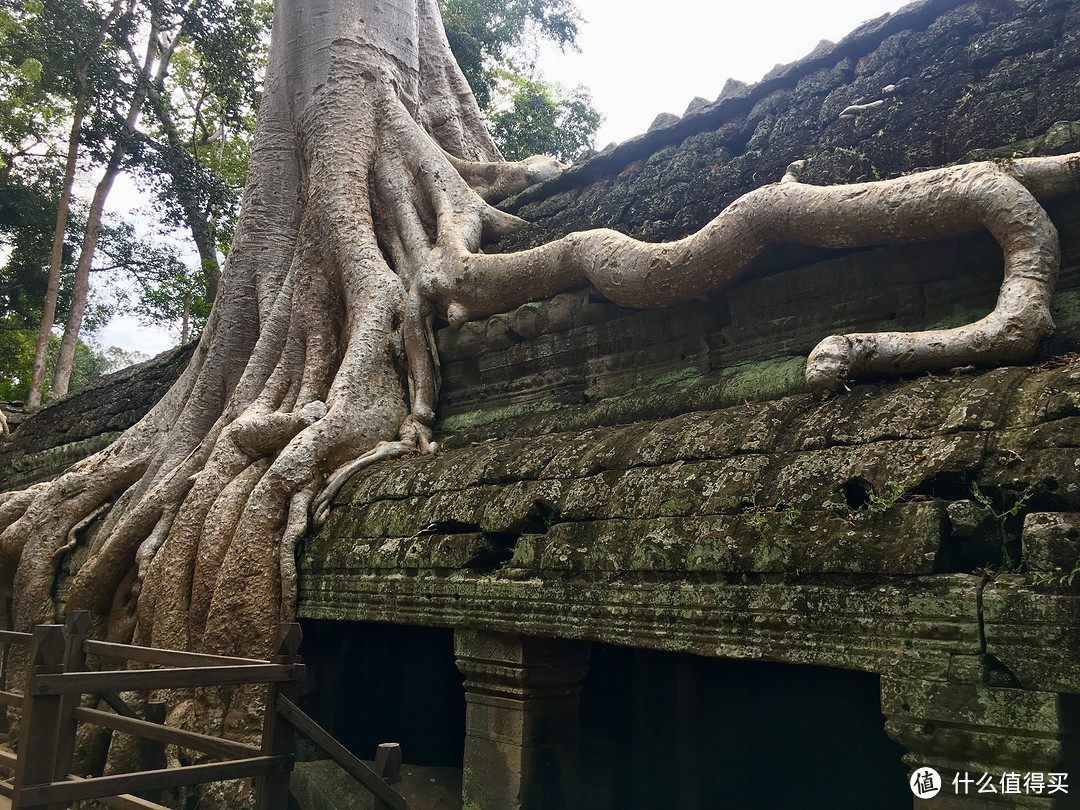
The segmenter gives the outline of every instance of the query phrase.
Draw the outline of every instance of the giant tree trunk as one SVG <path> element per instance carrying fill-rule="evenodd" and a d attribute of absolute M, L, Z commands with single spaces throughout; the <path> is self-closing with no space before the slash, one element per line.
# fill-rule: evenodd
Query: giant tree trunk
<path fill-rule="evenodd" d="M 433 0 L 370 3 L 304 2 L 278 5 L 264 95 L 241 216 L 216 303 L 193 361 L 174 387 L 143 420 L 105 451 L 81 462 L 54 483 L 0 497 L 0 564 L 15 581 L 14 625 L 24 628 L 56 618 L 51 594 L 60 552 L 106 504 L 90 555 L 70 586 L 66 608 L 92 610 L 100 632 L 113 639 L 226 653 L 267 654 L 278 618 L 292 614 L 295 589 L 293 545 L 307 529 L 309 505 L 328 472 L 386 440 L 414 434 L 408 415 L 402 335 L 407 285 L 384 256 L 373 218 L 392 219 L 413 202 L 393 199 L 394 186 L 411 187 L 439 146 L 416 128 L 425 145 L 422 154 L 396 147 L 388 127 L 401 123 L 387 113 L 407 109 L 444 148 L 462 158 L 493 159 L 499 157 L 445 42 Z M 249 695 L 210 697 L 194 725 L 252 731 Z M 434 225 L 430 203 L 406 222 L 410 226 Z M 389 202 L 380 208 L 370 193 L 377 175 Z M 173 722 L 188 722 L 185 705 L 173 706 Z M 514 169 L 524 183 L 540 163 Z"/>
<path fill-rule="evenodd" d="M 413 450 L 430 451 L 438 378 L 432 331 L 435 316 L 458 324 L 570 286 L 592 283 L 615 302 L 648 307 L 694 297 L 729 283 L 771 241 L 796 241 L 831 246 L 905 241 L 989 228 L 1006 250 L 1006 282 L 996 311 L 970 328 L 920 335 L 861 335 L 829 340 L 813 359 L 810 381 L 816 392 L 836 391 L 852 374 L 1024 359 L 1051 326 L 1048 308 L 1058 261 L 1056 233 L 1028 188 L 1045 195 L 1078 186 L 1080 161 L 1068 158 L 1004 166 L 976 164 L 878 184 L 815 189 L 791 176 L 738 201 L 701 232 L 680 242 L 648 246 L 607 230 L 572 235 L 536 250 L 500 256 L 479 253 L 482 237 L 505 232 L 521 222 L 492 208 L 488 202 L 553 172 L 550 161 L 501 164 L 442 32 L 433 0 L 278 0 L 257 135 L 240 218 L 215 305 L 190 367 L 152 411 L 110 448 L 78 464 L 56 481 L 0 500 L 0 566 L 15 577 L 14 623 L 21 629 L 55 617 L 51 595 L 59 553 L 103 504 L 111 505 L 69 590 L 67 609 L 89 609 L 110 639 L 255 657 L 268 653 L 274 626 L 295 609 L 295 544 L 356 466 Z M 243 734 L 255 729 L 250 692 L 203 694 L 198 714 L 188 702 L 172 704 L 169 721 Z"/>

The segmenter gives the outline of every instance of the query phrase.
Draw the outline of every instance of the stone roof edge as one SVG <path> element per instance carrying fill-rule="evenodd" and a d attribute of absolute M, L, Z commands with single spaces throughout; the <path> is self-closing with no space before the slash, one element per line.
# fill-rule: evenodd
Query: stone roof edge
<path fill-rule="evenodd" d="M 703 132 L 716 130 L 727 120 L 750 111 L 759 101 L 776 91 L 794 87 L 802 78 L 847 58 L 861 58 L 876 49 L 888 37 L 902 30 L 924 30 L 943 14 L 971 0 L 916 0 L 895 12 L 864 23 L 834 45 L 824 40 L 806 57 L 786 65 L 777 65 L 758 82 L 738 89 L 729 95 L 722 94 L 716 101 L 700 110 L 686 114 L 674 123 L 631 138 L 594 156 L 583 164 L 572 166 L 556 178 L 530 187 L 498 205 L 500 209 L 516 214 L 525 206 L 574 188 L 582 187 L 617 174 L 629 164 L 647 158 L 661 149 Z"/>

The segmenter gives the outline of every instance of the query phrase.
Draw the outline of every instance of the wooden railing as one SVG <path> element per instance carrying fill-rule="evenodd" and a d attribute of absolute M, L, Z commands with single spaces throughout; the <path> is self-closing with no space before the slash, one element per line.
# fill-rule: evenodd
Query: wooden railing
<path fill-rule="evenodd" d="M 298 624 L 285 622 L 279 627 L 273 655 L 269 661 L 150 648 L 97 641 L 88 637 L 89 614 L 83 611 L 71 614 L 66 625 L 40 625 L 31 633 L 0 631 L 0 644 L 29 646 L 25 693 L 0 691 L 0 704 L 22 710 L 18 754 L 0 751 L 0 766 L 14 771 L 13 781 L 0 781 L 0 793 L 11 798 L 14 810 L 37 807 L 61 810 L 77 800 L 98 799 L 119 810 L 169 810 L 154 801 L 162 790 L 242 778 L 255 778 L 256 810 L 286 810 L 298 732 L 303 735 L 374 795 L 376 810 L 406 810 L 406 801 L 387 784 L 396 779 L 401 760 L 397 744 L 379 745 L 375 771 L 354 756 L 296 706 L 305 669 L 298 652 L 302 636 Z M 262 745 L 258 747 L 227 739 L 164 726 L 165 704 L 149 703 L 142 718 L 121 697 L 119 692 L 266 684 L 267 696 Z M 138 771 L 83 779 L 71 774 L 77 725 L 82 722 L 144 738 L 144 756 Z M 223 760 L 173 768 L 164 767 L 164 746 L 170 744 Z M 86 655 L 154 667 L 87 671 Z M 80 706 L 83 694 L 97 695 L 112 711 Z"/>

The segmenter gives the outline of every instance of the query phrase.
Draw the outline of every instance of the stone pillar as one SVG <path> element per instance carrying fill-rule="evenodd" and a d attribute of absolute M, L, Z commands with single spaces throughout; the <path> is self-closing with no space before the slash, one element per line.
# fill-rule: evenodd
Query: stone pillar
<path fill-rule="evenodd" d="M 980 810 L 984 808 L 1080 808 L 1080 695 L 1027 690 L 1014 686 L 987 685 L 996 681 L 985 656 L 954 656 L 954 662 L 967 658 L 971 677 L 964 677 L 965 666 L 952 667 L 951 680 L 937 681 L 881 676 L 882 705 L 888 734 L 909 751 L 904 758 L 910 775 L 926 767 L 934 768 L 941 776 L 941 791 L 932 799 L 913 798 L 913 807 L 940 810 Z M 1067 782 L 1067 792 L 1052 788 L 1055 781 Z M 1051 774 L 1068 774 L 1064 780 Z"/>
<path fill-rule="evenodd" d="M 465 676 L 467 706 L 463 777 L 463 802 L 467 810 L 539 810 L 575 807 L 577 793 L 578 709 L 581 681 L 588 669 L 589 643 L 468 630 L 455 631 L 456 664 Z"/>

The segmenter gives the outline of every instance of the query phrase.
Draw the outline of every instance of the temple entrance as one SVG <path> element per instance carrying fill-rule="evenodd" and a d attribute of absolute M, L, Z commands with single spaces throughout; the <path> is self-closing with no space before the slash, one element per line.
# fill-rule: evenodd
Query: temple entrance
<path fill-rule="evenodd" d="M 886 736 L 880 703 L 879 678 L 873 674 L 821 667 L 718 659 L 594 644 L 581 698 L 581 780 L 585 807 L 615 810 L 649 810 L 662 807 L 695 808 L 911 808 L 903 748 Z"/>

